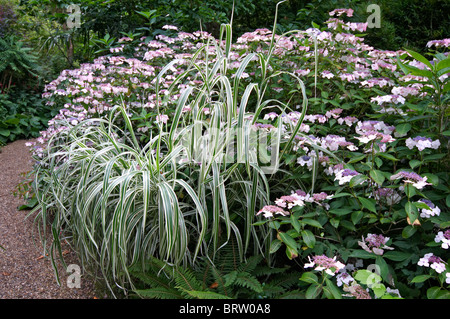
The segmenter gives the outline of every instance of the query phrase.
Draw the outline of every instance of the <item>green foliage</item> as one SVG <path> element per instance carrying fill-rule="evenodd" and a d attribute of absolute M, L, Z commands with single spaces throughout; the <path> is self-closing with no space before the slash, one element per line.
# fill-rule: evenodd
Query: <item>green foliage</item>
<path fill-rule="evenodd" d="M 20 80 L 22 80 L 31 76 L 37 77 L 36 71 L 37 69 L 37 58 L 31 51 L 32 49 L 25 46 L 23 42 L 17 40 L 16 36 L 9 36 L 5 38 L 0 38 L 0 79 L 1 93 L 7 92 L 10 88 L 13 85 Z"/>
<path fill-rule="evenodd" d="M 36 138 L 40 136 L 40 132 L 48 127 L 48 122 L 57 112 L 44 104 L 42 99 L 39 94 L 29 92 L 23 89 L 10 89 L 8 94 L 0 94 L 0 142 L 5 144 L 21 138 L 27 139 L 32 138 Z"/>
<path fill-rule="evenodd" d="M 14 32 L 16 25 L 18 17 L 15 6 L 15 1 L 9 0 L 1 0 L 0 3 L 0 37 L 4 37 Z"/>
<path fill-rule="evenodd" d="M 155 299 L 163 298 L 180 299 L 250 299 L 273 298 L 295 298 L 301 295 L 294 289 L 298 284 L 298 275 L 287 268 L 268 267 L 261 256 L 252 256 L 242 263 L 236 258 L 237 251 L 235 246 L 229 245 L 219 253 L 214 264 L 210 260 L 205 259 L 193 268 L 171 266 L 157 259 L 153 258 L 143 266 L 135 265 L 130 269 L 131 276 L 139 279 L 136 287 L 132 290 L 140 297 Z"/>

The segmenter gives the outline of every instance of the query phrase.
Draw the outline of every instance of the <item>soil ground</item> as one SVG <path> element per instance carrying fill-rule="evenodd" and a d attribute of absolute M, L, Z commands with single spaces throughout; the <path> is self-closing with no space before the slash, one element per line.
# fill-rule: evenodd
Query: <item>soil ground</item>
<path fill-rule="evenodd" d="M 0 249 L 0 299 L 91 299 L 96 298 L 94 284 L 82 275 L 80 281 L 81 287 L 69 288 L 70 284 L 75 285 L 76 281 L 72 279 L 75 272 L 68 272 L 59 264 L 59 271 L 62 285 L 58 285 L 50 260 L 43 256 L 43 249 L 33 217 L 26 218 L 30 211 L 17 210 L 19 206 L 25 203 L 23 199 L 13 194 L 17 186 L 24 178 L 22 174 L 30 171 L 33 165 L 29 148 L 25 144 L 27 140 L 19 140 L 0 148 L 0 244 L 4 249 Z M 65 258 L 67 265 L 77 264 L 75 254 L 66 248 L 62 248 L 66 254 Z"/>

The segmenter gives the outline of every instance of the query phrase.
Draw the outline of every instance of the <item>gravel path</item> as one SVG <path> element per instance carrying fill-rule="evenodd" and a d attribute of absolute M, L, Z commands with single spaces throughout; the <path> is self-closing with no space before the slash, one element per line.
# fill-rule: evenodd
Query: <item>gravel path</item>
<path fill-rule="evenodd" d="M 80 281 L 81 287 L 68 288 L 67 279 L 74 272 L 66 272 L 60 265 L 61 286 L 58 286 L 50 261 L 42 256 L 43 250 L 36 232 L 36 228 L 33 224 L 33 218 L 24 219 L 29 211 L 18 211 L 17 207 L 25 203 L 20 197 L 15 197 L 12 193 L 23 178 L 20 174 L 30 171 L 32 166 L 30 154 L 24 140 L 19 140 L 1 148 L 0 153 L 0 244 L 5 250 L 0 249 L 0 299 L 90 299 L 95 298 L 93 285 L 87 278 L 82 276 Z M 76 263 L 74 253 L 67 250 L 67 264 Z"/>

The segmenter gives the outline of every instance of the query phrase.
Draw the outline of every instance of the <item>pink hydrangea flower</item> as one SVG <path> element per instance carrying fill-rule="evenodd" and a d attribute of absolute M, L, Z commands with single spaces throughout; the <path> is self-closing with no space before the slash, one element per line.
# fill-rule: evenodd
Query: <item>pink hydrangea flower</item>
<path fill-rule="evenodd" d="M 425 208 L 421 209 L 420 217 L 427 218 L 429 218 L 433 216 L 439 216 L 441 211 L 439 207 L 433 204 L 430 200 L 426 199 L 422 199 L 418 201 L 424 203 L 431 209 L 427 209 Z"/>
<path fill-rule="evenodd" d="M 362 237 L 362 241 L 358 241 L 358 245 L 362 247 L 365 251 L 376 254 L 377 255 L 383 255 L 385 249 L 389 250 L 393 250 L 394 248 L 387 246 L 386 243 L 391 238 L 387 237 L 383 237 L 385 236 L 378 234 L 380 235 L 368 233 L 370 234 L 367 234 L 366 238 Z"/>
<path fill-rule="evenodd" d="M 438 149 L 440 145 L 440 141 L 438 140 L 433 141 L 431 138 L 421 137 L 422 136 L 418 136 L 413 138 L 409 138 L 405 141 L 406 145 L 409 149 L 413 149 L 415 147 L 420 151 L 422 151 L 427 148 L 436 149 Z"/>
<path fill-rule="evenodd" d="M 339 185 L 342 185 L 349 182 L 354 176 L 359 175 L 359 173 L 353 170 L 349 169 L 343 169 L 336 172 L 335 176 L 335 180 L 338 180 Z"/>
<path fill-rule="evenodd" d="M 332 276 L 333 276 L 346 266 L 342 263 L 336 260 L 336 256 L 332 258 L 330 258 L 324 255 L 317 255 L 312 258 L 308 256 L 309 263 L 304 264 L 304 268 L 316 267 L 313 269 L 319 271 L 325 270 L 326 273 Z"/>
<path fill-rule="evenodd" d="M 352 17 L 354 12 L 353 9 L 349 8 L 350 9 L 342 8 L 337 8 L 339 9 L 335 9 L 330 12 L 329 13 L 330 16 L 341 16 L 343 14 L 347 15 L 347 17 Z"/>
<path fill-rule="evenodd" d="M 291 209 L 295 206 L 304 206 L 304 202 L 302 198 L 298 195 L 294 193 L 295 194 L 282 196 L 279 199 L 275 200 L 275 204 L 279 206 L 279 207 Z"/>
<path fill-rule="evenodd" d="M 448 249 L 450 246 L 450 229 L 449 229 L 444 232 L 443 231 L 439 231 L 434 240 L 435 240 L 436 243 L 441 243 L 441 247 L 444 249 Z"/>
<path fill-rule="evenodd" d="M 446 268 L 446 264 L 445 263 L 440 257 L 436 256 L 432 253 L 429 253 L 424 255 L 417 263 L 419 266 L 430 267 L 436 271 L 436 272 L 440 273 L 444 272 Z"/>
<path fill-rule="evenodd" d="M 289 212 L 284 211 L 282 208 L 274 205 L 265 205 L 258 213 L 257 211 L 256 215 L 264 214 L 262 215 L 266 218 L 269 218 L 274 217 L 275 214 L 279 214 L 285 216 L 289 215 Z"/>
<path fill-rule="evenodd" d="M 438 47 L 449 47 L 450 45 L 450 38 L 445 38 L 447 39 L 437 40 L 432 40 L 427 43 L 426 46 L 429 47 L 433 46 Z"/>
<path fill-rule="evenodd" d="M 159 115 L 157 115 L 156 120 L 159 124 L 160 123 L 166 124 L 169 118 L 167 115 L 163 114 Z"/>
<path fill-rule="evenodd" d="M 421 189 L 427 185 L 431 185 L 431 183 L 427 183 L 427 177 L 422 177 L 416 173 L 413 172 L 401 171 L 390 177 L 390 180 L 403 179 L 403 182 L 412 184 L 412 185 L 418 189 Z"/>

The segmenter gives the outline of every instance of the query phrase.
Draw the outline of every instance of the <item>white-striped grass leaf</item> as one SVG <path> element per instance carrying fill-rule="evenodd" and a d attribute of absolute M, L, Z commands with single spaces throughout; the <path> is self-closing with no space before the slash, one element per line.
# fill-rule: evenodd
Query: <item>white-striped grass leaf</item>
<path fill-rule="evenodd" d="M 173 147 L 173 135 L 178 127 L 179 126 L 179 122 L 182 112 L 182 111 L 185 106 L 190 94 L 192 93 L 193 89 L 193 88 L 189 86 L 184 90 L 179 99 L 177 105 L 175 114 L 173 118 L 171 127 L 169 132 L 168 141 L 169 151 L 171 151 Z"/>

